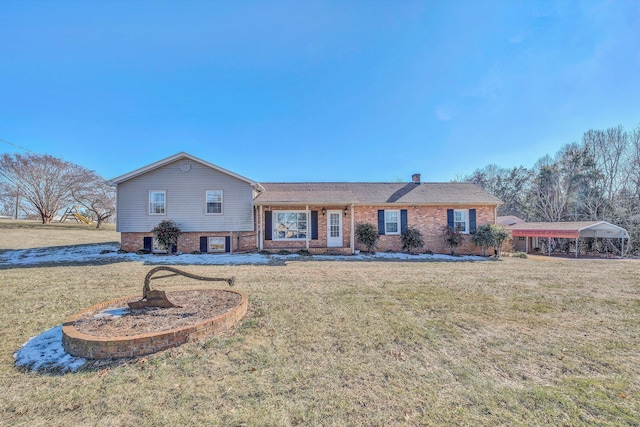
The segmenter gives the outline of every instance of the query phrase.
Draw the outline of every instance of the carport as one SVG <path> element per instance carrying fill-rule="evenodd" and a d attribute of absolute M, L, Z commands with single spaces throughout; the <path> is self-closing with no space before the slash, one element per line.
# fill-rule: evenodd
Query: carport
<path fill-rule="evenodd" d="M 624 249 L 625 239 L 629 239 L 628 230 L 605 221 L 582 221 L 580 222 L 525 222 L 513 224 L 508 226 L 514 238 L 519 237 L 525 237 L 526 245 L 525 251 L 529 254 L 530 250 L 529 243 L 532 238 L 545 238 L 550 239 L 554 238 L 575 239 L 575 257 L 578 258 L 579 244 L 579 238 L 589 238 L 620 239 L 621 243 L 621 255 L 624 256 Z M 548 245 L 549 257 L 551 254 L 551 245 Z"/>

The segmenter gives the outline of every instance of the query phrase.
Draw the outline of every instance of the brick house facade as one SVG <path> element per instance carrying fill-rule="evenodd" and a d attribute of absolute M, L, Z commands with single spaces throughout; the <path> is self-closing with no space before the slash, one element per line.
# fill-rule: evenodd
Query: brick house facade
<path fill-rule="evenodd" d="M 480 254 L 481 250 L 469 238 L 476 225 L 496 223 L 496 209 L 501 201 L 472 183 L 422 183 L 417 174 L 407 183 L 258 183 L 185 153 L 178 154 L 112 180 L 118 187 L 118 229 L 121 233 L 121 248 L 127 251 L 157 250 L 151 229 L 163 219 L 172 219 L 182 231 L 175 251 L 184 253 L 199 252 L 242 252 L 260 250 L 274 252 L 307 250 L 312 253 L 350 254 L 365 248 L 355 241 L 354 231 L 358 223 L 370 223 L 377 227 L 379 234 L 377 251 L 402 251 L 401 233 L 408 227 L 413 227 L 421 232 L 425 244 L 421 252 L 448 253 L 449 249 L 444 241 L 442 230 L 447 224 L 463 232 L 463 243 L 455 252 L 462 254 Z"/>

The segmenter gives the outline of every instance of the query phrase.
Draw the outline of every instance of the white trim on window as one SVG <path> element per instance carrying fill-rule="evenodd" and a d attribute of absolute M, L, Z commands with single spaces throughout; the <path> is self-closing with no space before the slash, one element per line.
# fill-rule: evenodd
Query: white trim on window
<path fill-rule="evenodd" d="M 295 211 L 272 211 L 272 240 L 277 241 L 302 241 L 307 240 L 307 236 L 309 236 L 310 230 L 309 224 L 310 216 L 307 211 L 301 210 Z"/>
<path fill-rule="evenodd" d="M 459 232 L 463 234 L 469 234 L 469 211 L 465 209 L 464 210 L 460 209 L 454 209 L 454 229 Z"/>
<path fill-rule="evenodd" d="M 149 190 L 149 196 L 148 215 L 166 215 L 166 190 Z"/>
<path fill-rule="evenodd" d="M 208 252 L 225 252 L 226 250 L 226 240 L 224 236 L 220 237 L 221 236 L 211 236 L 213 237 L 208 237 Z"/>
<path fill-rule="evenodd" d="M 223 190 L 207 190 L 205 193 L 205 214 L 210 215 L 223 215 Z M 209 211 L 211 207 L 211 212 Z"/>
<path fill-rule="evenodd" d="M 401 218 L 400 210 L 384 210 L 385 230 L 385 235 L 397 235 L 401 234 Z"/>

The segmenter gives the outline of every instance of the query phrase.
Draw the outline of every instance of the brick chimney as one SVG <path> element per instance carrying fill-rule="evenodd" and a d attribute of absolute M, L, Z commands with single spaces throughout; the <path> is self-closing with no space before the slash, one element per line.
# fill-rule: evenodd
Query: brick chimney
<path fill-rule="evenodd" d="M 420 184 L 421 180 L 421 175 L 419 174 L 413 174 L 412 177 L 412 182 L 415 184 Z"/>

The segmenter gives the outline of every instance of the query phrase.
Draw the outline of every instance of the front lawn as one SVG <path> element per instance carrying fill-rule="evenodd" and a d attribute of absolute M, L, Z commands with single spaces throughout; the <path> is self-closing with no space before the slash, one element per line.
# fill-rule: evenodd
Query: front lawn
<path fill-rule="evenodd" d="M 144 276 L 151 267 L 134 261 L 95 266 L 27 267 L 0 270 L 2 310 L 0 425 L 519 425 L 640 425 L 640 285 L 637 261 L 601 260 L 568 260 L 541 262 L 530 259 L 506 259 L 495 262 L 387 262 L 290 261 L 282 266 L 186 266 L 180 268 L 206 276 L 236 276 L 236 288 L 249 293 L 250 311 L 242 324 L 233 332 L 116 366 L 70 374 L 46 374 L 23 372 L 13 366 L 13 353 L 30 337 L 58 324 L 77 310 L 109 299 L 141 293 Z M 177 277 L 152 283 L 160 289 L 196 288 L 209 285 Z"/>

